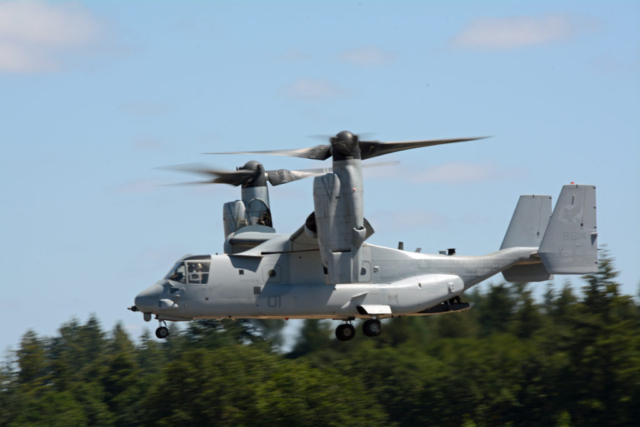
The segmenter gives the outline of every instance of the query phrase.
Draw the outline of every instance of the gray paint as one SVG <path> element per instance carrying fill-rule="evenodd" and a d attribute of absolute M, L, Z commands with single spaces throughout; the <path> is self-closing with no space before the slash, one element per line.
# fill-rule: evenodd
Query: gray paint
<path fill-rule="evenodd" d="M 256 257 L 212 256 L 210 282 L 206 285 L 183 285 L 163 279 L 136 298 L 136 305 L 142 312 L 151 312 L 162 316 L 186 318 L 323 318 L 342 319 L 372 317 L 358 313 L 357 305 L 389 305 L 392 314 L 381 317 L 415 314 L 450 299 L 483 280 L 520 261 L 527 260 L 536 248 L 512 248 L 482 257 L 427 255 L 364 244 L 362 249 L 368 263 L 378 268 L 371 273 L 371 283 L 325 285 L 319 251 L 278 253 Z M 281 277 L 270 278 L 267 271 L 276 269 Z M 179 296 L 170 294 L 171 286 L 180 288 Z M 157 304 L 165 300 L 175 301 L 175 305 Z M 260 295 L 254 294 L 254 287 L 260 287 Z M 269 245 L 270 241 L 265 243 L 265 250 Z"/>
<path fill-rule="evenodd" d="M 383 314 L 375 317 L 415 315 L 452 298 L 497 273 L 516 266 L 539 269 L 542 265 L 538 247 L 511 247 L 483 256 L 453 256 L 415 253 L 363 243 L 360 252 L 363 263 L 371 267 L 366 271 L 367 281 L 344 284 L 325 284 L 323 268 L 317 239 L 311 237 L 301 229 L 289 236 L 281 235 L 270 239 L 250 250 L 236 255 L 211 255 L 210 281 L 207 285 L 186 285 L 163 279 L 136 297 L 136 307 L 141 311 L 156 314 L 158 319 L 237 318 L 329 318 L 333 319 L 368 318 L 373 316 L 358 311 L 358 306 L 389 306 L 391 314 Z M 572 188 L 564 188 L 542 242 L 564 242 L 565 233 L 571 234 L 576 225 L 566 212 L 567 200 L 593 208 L 588 202 L 595 199 L 593 186 L 588 186 L 586 190 L 578 187 L 577 194 L 584 194 L 587 199 L 572 198 L 577 192 Z M 563 263 L 564 270 L 580 269 L 590 273 L 597 271 L 596 255 L 592 252 L 588 271 L 583 265 L 587 257 L 582 255 L 576 259 L 571 257 Z M 586 228 L 596 227 L 585 219 Z M 270 276 L 271 269 L 277 272 L 275 277 Z M 180 291 L 171 295 L 171 287 Z M 260 294 L 254 294 L 256 287 L 260 290 Z M 584 216 L 590 220 L 596 217 Z"/>
<path fill-rule="evenodd" d="M 550 273 L 561 274 L 587 274 L 597 270 L 597 245 L 596 204 L 595 185 L 564 185 L 544 237 L 541 243 L 539 254 L 545 266 Z"/>
<path fill-rule="evenodd" d="M 523 246 L 539 247 L 544 235 L 551 216 L 552 196 L 536 195 L 521 195 L 500 249 Z M 525 265 L 516 265 L 502 272 L 505 279 L 510 282 L 536 282 L 549 280 L 553 277 L 541 263 Z"/>
<path fill-rule="evenodd" d="M 508 229 L 500 249 L 521 246 L 539 246 L 546 230 L 552 212 L 551 205 L 551 196 L 531 195 L 524 195 L 520 197 Z"/>
<path fill-rule="evenodd" d="M 565 186 L 549 221 L 550 196 L 521 196 L 500 251 L 483 256 L 433 255 L 382 247 L 364 243 L 374 230 L 364 218 L 364 197 L 361 159 L 422 146 L 429 146 L 466 140 L 460 139 L 393 143 L 359 142 L 357 136 L 345 131 L 332 138 L 330 147 L 269 152 L 318 159 L 333 157 L 333 172 L 314 180 L 314 214 L 292 235 L 277 235 L 272 228 L 255 225 L 253 212 L 248 215 L 252 224 L 229 235 L 225 243 L 225 255 L 212 255 L 208 284 L 184 284 L 164 278 L 136 297 L 135 308 L 160 320 L 183 320 L 203 318 L 320 318 L 343 319 L 435 314 L 442 311 L 430 309 L 459 295 L 467 289 L 504 270 L 506 278 L 517 279 L 547 277 L 551 274 L 581 274 L 597 272 L 597 241 L 595 207 L 595 186 Z M 269 202 L 265 186 L 243 187 L 243 202 L 247 211 L 253 201 L 261 201 L 268 210 Z"/>

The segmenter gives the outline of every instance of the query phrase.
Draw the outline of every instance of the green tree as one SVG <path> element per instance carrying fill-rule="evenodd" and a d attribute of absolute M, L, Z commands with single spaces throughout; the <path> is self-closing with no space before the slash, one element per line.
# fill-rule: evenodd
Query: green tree
<path fill-rule="evenodd" d="M 23 336 L 17 354 L 17 362 L 19 366 L 18 382 L 32 389 L 34 389 L 45 384 L 45 378 L 48 366 L 44 344 L 33 330 L 29 330 Z"/>
<path fill-rule="evenodd" d="M 301 362 L 287 360 L 278 355 L 269 354 L 258 348 L 238 344 L 214 350 L 201 349 L 187 352 L 167 366 L 160 381 L 149 392 L 144 404 L 144 412 L 147 416 L 145 425 L 266 425 L 283 424 L 316 425 L 380 425 L 386 422 L 383 412 L 375 408 L 375 401 L 357 379 L 341 376 L 330 370 L 316 370 Z"/>
<path fill-rule="evenodd" d="M 115 418 L 116 425 L 123 426 L 136 425 L 138 421 L 139 403 L 142 397 L 141 388 L 140 371 L 137 367 L 132 354 L 128 352 L 119 352 L 110 357 L 107 363 L 107 367 L 100 382 L 104 391 L 104 401 L 107 406 Z"/>
<path fill-rule="evenodd" d="M 531 338 L 533 334 L 543 326 L 542 316 L 533 296 L 528 283 L 517 283 L 512 286 L 513 304 L 511 322 L 509 329 L 512 333 L 520 338 L 526 339 Z"/>
<path fill-rule="evenodd" d="M 330 322 L 313 319 L 308 319 L 304 321 L 296 342 L 292 350 L 289 355 L 290 358 L 295 358 L 330 348 L 332 344 L 332 333 L 333 333 Z"/>
<path fill-rule="evenodd" d="M 55 427 L 78 426 L 80 427 L 89 425 L 81 405 L 76 401 L 70 392 L 64 392 L 50 391 L 39 397 L 33 397 L 28 401 L 24 410 L 18 415 L 14 421 L 9 424 L 10 427 L 33 427 L 48 426 Z"/>
<path fill-rule="evenodd" d="M 489 286 L 489 290 L 477 304 L 480 314 L 478 319 L 480 324 L 482 336 L 488 336 L 494 333 L 503 333 L 508 331 L 512 317 L 513 303 L 509 286 L 505 284 L 492 285 Z"/>

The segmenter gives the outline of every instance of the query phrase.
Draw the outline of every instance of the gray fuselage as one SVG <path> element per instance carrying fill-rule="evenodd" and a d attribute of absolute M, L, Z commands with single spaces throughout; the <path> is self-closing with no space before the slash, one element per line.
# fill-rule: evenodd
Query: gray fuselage
<path fill-rule="evenodd" d="M 346 319 L 373 316 L 359 312 L 358 307 L 385 306 L 390 308 L 390 313 L 380 314 L 376 317 L 415 315 L 454 297 L 483 280 L 517 263 L 526 262 L 537 248 L 511 248 L 483 256 L 456 256 L 421 254 L 376 246 L 365 243 L 361 249 L 363 258 L 360 281 L 358 283 L 326 285 L 319 250 L 267 254 L 257 257 L 212 255 L 207 284 L 189 283 L 188 276 L 183 282 L 165 278 L 137 296 L 135 303 L 140 311 L 156 314 L 160 320 L 188 320 L 202 318 L 316 318 Z"/>

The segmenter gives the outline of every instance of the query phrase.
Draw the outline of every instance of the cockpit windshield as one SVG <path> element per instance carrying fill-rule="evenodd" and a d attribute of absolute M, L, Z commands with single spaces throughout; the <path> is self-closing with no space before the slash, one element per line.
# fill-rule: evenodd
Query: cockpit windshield
<path fill-rule="evenodd" d="M 191 256 L 185 258 L 177 263 L 166 276 L 165 279 L 182 283 L 199 284 L 207 284 L 210 272 L 211 256 Z"/>
<path fill-rule="evenodd" d="M 186 271 L 185 266 L 183 262 L 178 262 L 166 276 L 165 279 L 179 282 L 186 283 Z"/>

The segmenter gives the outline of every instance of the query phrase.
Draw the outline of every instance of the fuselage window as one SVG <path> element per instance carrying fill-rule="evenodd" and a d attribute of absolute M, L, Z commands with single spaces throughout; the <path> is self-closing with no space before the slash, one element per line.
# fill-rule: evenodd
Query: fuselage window
<path fill-rule="evenodd" d="M 210 266 L 210 262 L 199 261 L 187 262 L 189 278 L 189 283 L 194 284 L 207 284 L 209 275 Z"/>
<path fill-rule="evenodd" d="M 166 277 L 165 279 L 175 281 L 182 283 L 186 283 L 186 271 L 184 263 L 178 263 L 174 268 Z"/>

